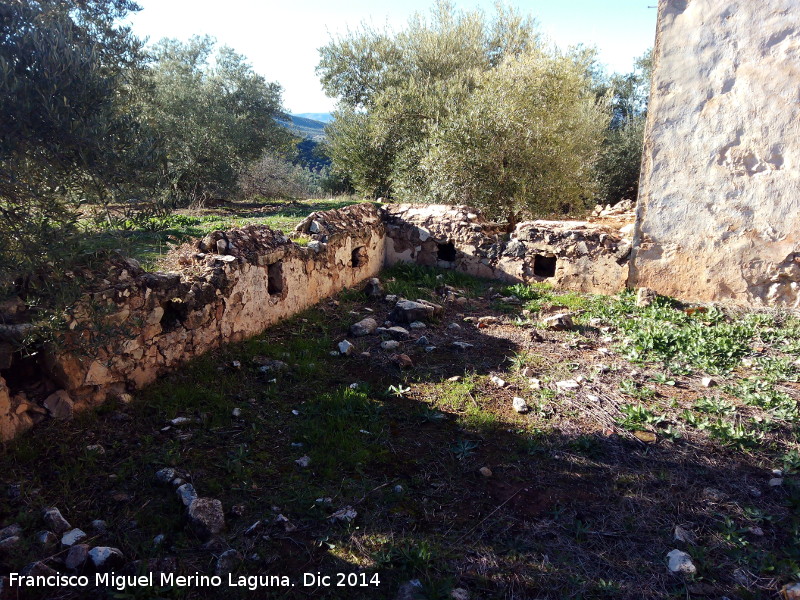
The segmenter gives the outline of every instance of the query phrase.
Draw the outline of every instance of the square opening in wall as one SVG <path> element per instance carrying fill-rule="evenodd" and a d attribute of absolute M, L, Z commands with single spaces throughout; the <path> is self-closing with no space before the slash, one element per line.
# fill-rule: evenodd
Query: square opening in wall
<path fill-rule="evenodd" d="M 451 241 L 446 243 L 437 243 L 437 257 L 439 261 L 454 262 L 456 259 L 456 250 L 454 245 Z"/>
<path fill-rule="evenodd" d="M 278 262 L 268 265 L 268 293 L 271 295 L 280 295 L 283 291 L 283 284 L 282 261 L 278 261 Z"/>
<path fill-rule="evenodd" d="M 352 250 L 351 257 L 351 267 L 356 268 L 362 267 L 366 265 L 368 261 L 368 257 L 367 253 L 366 248 L 362 246 L 363 247 L 358 247 Z"/>
<path fill-rule="evenodd" d="M 534 275 L 543 278 L 549 278 L 555 276 L 556 266 L 557 260 L 555 256 L 534 255 Z"/>

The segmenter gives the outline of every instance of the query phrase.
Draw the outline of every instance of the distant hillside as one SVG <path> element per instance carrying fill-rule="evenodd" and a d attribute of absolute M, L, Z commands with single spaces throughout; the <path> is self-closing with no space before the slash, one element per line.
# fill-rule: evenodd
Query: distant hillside
<path fill-rule="evenodd" d="M 296 136 L 304 138 L 308 138 L 318 142 L 325 140 L 325 135 L 324 130 L 326 123 L 319 121 L 294 115 L 290 115 L 289 120 L 281 119 L 276 119 L 278 123 L 291 130 Z"/>
<path fill-rule="evenodd" d="M 333 119 L 332 113 L 300 113 L 291 116 L 305 118 L 318 121 L 325 123 L 330 123 Z"/>

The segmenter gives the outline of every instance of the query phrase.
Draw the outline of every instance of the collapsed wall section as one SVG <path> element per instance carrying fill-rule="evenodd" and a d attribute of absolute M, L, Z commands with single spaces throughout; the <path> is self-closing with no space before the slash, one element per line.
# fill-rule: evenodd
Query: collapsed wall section
<path fill-rule="evenodd" d="M 632 286 L 645 286 L 664 294 L 692 301 L 731 300 L 741 304 L 800 306 L 800 85 L 800 14 L 796 0 L 768 0 L 753 2 L 722 0 L 660 0 L 653 73 L 630 282 Z"/>
<path fill-rule="evenodd" d="M 614 293 L 624 289 L 628 274 L 628 261 L 631 245 L 627 229 L 583 221 L 533 221 L 520 223 L 508 234 L 506 226 L 488 222 L 479 211 L 463 206 L 399 204 L 385 206 L 387 239 L 385 261 L 387 266 L 400 262 L 415 262 L 419 264 L 455 269 L 475 276 L 514 283 L 548 282 L 554 288 L 594 293 Z"/>

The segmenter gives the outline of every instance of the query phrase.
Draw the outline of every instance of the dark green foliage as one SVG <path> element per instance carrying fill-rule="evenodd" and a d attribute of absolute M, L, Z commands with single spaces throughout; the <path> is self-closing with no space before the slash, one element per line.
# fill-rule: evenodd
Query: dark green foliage
<path fill-rule="evenodd" d="M 452 3 L 443 0 L 435 3 L 429 18 L 418 13 L 409 20 L 407 28 L 397 33 L 365 27 L 333 41 L 322 49 L 318 72 L 326 92 L 340 101 L 335 120 L 326 130 L 335 168 L 349 176 L 356 190 L 369 197 L 389 196 L 413 200 L 482 201 L 486 198 L 465 192 L 457 197 L 470 175 L 475 189 L 487 187 L 496 192 L 487 202 L 495 209 L 495 198 L 509 191 L 490 164 L 500 164 L 508 182 L 530 166 L 510 159 L 519 155 L 526 132 L 532 134 L 531 120 L 553 112 L 557 122 L 562 106 L 574 104 L 571 96 L 560 103 L 552 93 L 547 102 L 536 102 L 537 112 L 526 99 L 556 86 L 535 86 L 531 94 L 513 94 L 508 91 L 531 90 L 528 81 L 515 84 L 520 65 L 545 56 L 531 20 L 499 5 L 492 19 L 479 12 L 458 11 Z M 545 69 L 548 83 L 562 83 L 565 73 L 555 61 Z M 530 203 L 543 200 L 522 184 L 511 191 Z M 541 136 L 537 136 L 540 163 L 552 148 Z M 494 115 L 506 103 L 510 110 Z M 563 121 L 574 125 L 569 113 Z M 506 94 L 515 102 L 506 102 Z M 502 166 L 505 157 L 510 166 Z"/>
<path fill-rule="evenodd" d="M 282 114 L 280 85 L 266 81 L 254 72 L 243 56 L 224 46 L 215 51 L 215 41 L 209 37 L 195 36 L 187 43 L 166 39 L 157 44 L 154 51 L 154 64 L 148 75 L 152 90 L 143 104 L 146 120 L 157 134 L 163 153 L 159 174 L 161 186 L 166 199 L 175 205 L 200 204 L 229 195 L 236 190 L 238 175 L 248 164 L 262 157 L 265 151 L 287 151 L 291 146 L 292 137 L 290 132 L 276 123 L 275 118 Z"/>
<path fill-rule="evenodd" d="M 645 120 L 645 116 L 637 116 L 628 120 L 618 128 L 608 131 L 603 145 L 603 149 L 597 167 L 601 188 L 601 202 L 613 205 L 624 199 L 636 200 L 638 196 L 638 189 L 642 155 Z"/>
<path fill-rule="evenodd" d="M 603 150 L 597 165 L 601 201 L 613 205 L 623 199 L 637 200 L 644 136 L 644 132 L 652 68 L 652 50 L 650 50 L 635 61 L 634 71 L 624 75 L 614 74 L 609 81 L 599 83 L 600 91 L 611 91 L 612 118 L 603 145 Z"/>
<path fill-rule="evenodd" d="M 318 142 L 310 138 L 305 138 L 296 144 L 296 155 L 292 163 L 302 166 L 303 168 L 318 172 L 331 165 L 331 161 L 324 151 L 324 146 Z"/>
<path fill-rule="evenodd" d="M 95 0 L 87 3 L 68 0 L 45 0 L 38 3 L 16 0 L 0 3 L 0 117 L 5 134 L 0 139 L 0 234 L 5 241 L 0 248 L 0 281 L 7 281 L 16 274 L 30 272 L 75 250 L 76 209 L 84 200 L 106 204 L 120 198 L 128 198 L 132 189 L 139 186 L 153 159 L 153 137 L 141 126 L 133 104 L 143 62 L 140 43 L 127 28 L 117 26 L 117 20 L 138 6 L 126 0 Z"/>

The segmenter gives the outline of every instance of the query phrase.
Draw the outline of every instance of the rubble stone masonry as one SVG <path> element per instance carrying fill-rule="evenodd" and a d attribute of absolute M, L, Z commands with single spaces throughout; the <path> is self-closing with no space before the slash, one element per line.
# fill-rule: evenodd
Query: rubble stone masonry
<path fill-rule="evenodd" d="M 179 272 L 145 273 L 135 261 L 119 257 L 108 262 L 104 271 L 87 275 L 85 295 L 67 311 L 67 329 L 59 334 L 59 343 L 40 353 L 31 375 L 22 385 L 9 374 L 20 372 L 20 357 L 6 355 L 6 365 L 0 364 L 0 438 L 8 440 L 45 418 L 68 418 L 73 412 L 141 388 L 168 371 L 221 344 L 240 341 L 262 332 L 270 325 L 299 312 L 326 297 L 378 274 L 384 267 L 403 261 L 455 269 L 480 277 L 512 282 L 549 282 L 558 288 L 590 292 L 614 293 L 625 286 L 630 241 L 615 227 L 584 222 L 531 222 L 519 224 L 510 234 L 469 208 L 432 205 L 375 205 L 366 203 L 313 214 L 297 227 L 297 233 L 309 242 L 304 246 L 265 226 L 252 225 L 239 229 L 209 234 L 190 249 L 177 250 L 175 258 L 182 267 Z"/>

